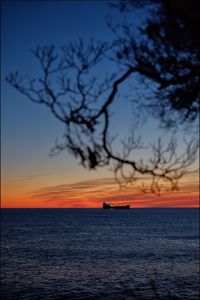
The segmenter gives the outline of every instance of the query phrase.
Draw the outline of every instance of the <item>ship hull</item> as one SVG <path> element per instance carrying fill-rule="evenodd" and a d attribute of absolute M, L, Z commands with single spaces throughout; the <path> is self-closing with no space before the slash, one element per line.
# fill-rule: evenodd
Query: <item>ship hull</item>
<path fill-rule="evenodd" d="M 129 209 L 130 207 L 130 205 L 116 206 L 111 205 L 107 203 L 103 203 L 103 209 Z"/>
<path fill-rule="evenodd" d="M 128 205 L 126 206 L 114 206 L 110 208 L 119 209 L 129 209 L 131 207 Z"/>

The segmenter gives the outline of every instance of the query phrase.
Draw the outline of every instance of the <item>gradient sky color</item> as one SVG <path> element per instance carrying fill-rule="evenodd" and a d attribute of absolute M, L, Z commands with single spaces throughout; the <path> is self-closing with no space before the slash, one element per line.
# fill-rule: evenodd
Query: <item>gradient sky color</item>
<path fill-rule="evenodd" d="M 54 44 L 59 46 L 81 37 L 87 40 L 91 37 L 101 40 L 108 40 L 112 39 L 112 34 L 105 24 L 105 17 L 109 10 L 106 2 L 93 1 L 2 1 L 2 8 L 2 84 L 2 110 L 2 192 L 1 207 L 101 207 L 104 200 L 120 203 L 128 203 L 135 207 L 198 207 L 199 203 L 198 192 L 198 172 L 190 174 L 183 178 L 180 184 L 180 190 L 174 193 L 166 192 L 161 197 L 142 193 L 133 187 L 121 190 L 113 179 L 112 172 L 106 169 L 101 169 L 97 171 L 88 171 L 82 168 L 74 158 L 65 151 L 54 158 L 48 155 L 55 142 L 55 138 L 62 135 L 63 129 L 57 120 L 53 118 L 46 108 L 29 102 L 26 98 L 13 89 L 4 79 L 7 74 L 11 71 L 19 70 L 24 73 L 37 74 L 39 70 L 29 50 L 34 48 L 38 45 Z M 115 124 L 115 129 L 128 117 L 124 112 L 124 116 L 116 117 Z M 146 139 L 154 133 L 153 123 L 147 130 L 140 132 L 146 135 Z M 123 106 L 118 103 L 120 110 L 123 115 Z M 125 132 L 125 124 L 123 128 Z"/>

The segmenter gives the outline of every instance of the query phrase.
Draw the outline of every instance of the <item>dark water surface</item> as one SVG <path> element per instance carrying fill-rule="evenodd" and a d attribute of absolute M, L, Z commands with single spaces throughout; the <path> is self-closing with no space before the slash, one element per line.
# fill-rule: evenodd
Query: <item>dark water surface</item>
<path fill-rule="evenodd" d="M 141 209 L 119 210 L 87 209 L 1 209 L 1 299 L 92 299 L 96 300 L 109 299 L 117 300 L 122 299 L 199 299 L 199 252 L 198 248 L 199 242 L 199 209 Z"/>

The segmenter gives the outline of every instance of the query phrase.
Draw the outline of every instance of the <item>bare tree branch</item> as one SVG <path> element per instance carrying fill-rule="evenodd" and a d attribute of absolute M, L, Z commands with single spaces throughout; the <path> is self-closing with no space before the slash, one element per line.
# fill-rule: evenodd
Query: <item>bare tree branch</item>
<path fill-rule="evenodd" d="M 22 94 L 33 102 L 47 106 L 51 112 L 65 126 L 64 143 L 56 143 L 50 154 L 54 155 L 67 149 L 77 158 L 82 166 L 89 169 L 95 169 L 99 167 L 111 166 L 117 182 L 122 187 L 135 183 L 139 179 L 146 176 L 152 180 L 148 187 L 143 184 L 141 188 L 144 192 L 149 191 L 159 194 L 163 188 L 167 188 L 166 184 L 170 185 L 172 190 L 177 189 L 179 180 L 193 164 L 196 158 L 198 143 L 192 140 L 185 144 L 185 150 L 180 152 L 176 140 L 172 139 L 164 144 L 160 137 L 156 143 L 152 143 L 148 151 L 149 158 L 138 159 L 135 153 L 145 149 L 142 143 L 141 137 L 136 135 L 134 131 L 125 139 L 121 140 L 122 152 L 118 154 L 113 146 L 114 137 L 110 135 L 111 127 L 111 109 L 124 85 L 138 75 L 153 82 L 155 91 L 151 100 L 146 106 L 154 110 L 166 123 L 172 121 L 169 113 L 172 110 L 181 112 L 183 121 L 191 120 L 197 117 L 198 111 L 197 103 L 198 95 L 197 85 L 199 81 L 199 66 L 196 52 L 185 52 L 170 40 L 168 36 L 168 29 L 161 32 L 156 24 L 149 22 L 148 26 L 142 32 L 143 37 L 136 41 L 130 29 L 124 28 L 125 36 L 110 44 L 92 40 L 87 45 L 82 39 L 57 49 L 53 46 L 39 47 L 32 51 L 40 65 L 42 74 L 37 80 L 21 75 L 17 72 L 8 74 L 7 81 Z M 110 62 L 117 63 L 120 67 L 101 78 L 98 74 L 98 69 L 101 63 Z M 167 43 L 162 42 L 167 35 Z M 190 86 L 194 92 L 189 93 Z M 112 58 L 109 52 L 113 53 Z"/>

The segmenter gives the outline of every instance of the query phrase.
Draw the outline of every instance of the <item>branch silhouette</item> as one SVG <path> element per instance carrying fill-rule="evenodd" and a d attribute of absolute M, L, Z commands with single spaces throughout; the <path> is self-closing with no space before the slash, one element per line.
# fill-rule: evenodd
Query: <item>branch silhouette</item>
<path fill-rule="evenodd" d="M 40 64 L 41 70 L 41 76 L 37 79 L 21 75 L 17 72 L 8 74 L 7 81 L 15 88 L 33 102 L 47 106 L 51 112 L 65 126 L 64 143 L 57 142 L 50 155 L 54 155 L 67 149 L 77 158 L 82 166 L 89 169 L 94 169 L 101 167 L 110 166 L 118 183 L 122 187 L 135 183 L 136 180 L 146 176 L 152 180 L 149 186 L 142 185 L 142 190 L 159 194 L 167 182 L 172 190 L 177 190 L 179 179 L 185 174 L 195 161 L 198 148 L 198 142 L 192 139 L 185 143 L 185 150 L 180 153 L 177 141 L 173 138 L 165 144 L 160 137 L 156 143 L 150 144 L 151 154 L 148 159 L 138 159 L 134 152 L 145 149 L 140 138 L 133 129 L 128 138 L 121 141 L 122 150 L 119 154 L 113 145 L 115 137 L 110 135 L 111 127 L 111 108 L 115 102 L 124 84 L 131 81 L 133 77 L 139 76 L 150 81 L 146 88 L 154 91 L 149 102 L 139 103 L 139 109 L 146 107 L 152 110 L 154 115 L 159 118 L 166 128 L 174 127 L 179 123 L 190 124 L 197 119 L 199 111 L 198 107 L 200 75 L 199 50 L 195 39 L 190 40 L 190 34 L 185 31 L 184 22 L 180 23 L 175 18 L 173 25 L 176 29 L 172 38 L 166 11 L 161 10 L 159 19 L 155 22 L 150 19 L 145 27 L 140 30 L 141 36 L 135 36 L 131 30 L 131 26 L 124 23 L 118 27 L 117 36 L 112 44 L 91 39 L 87 44 L 80 38 L 77 42 L 73 42 L 58 49 L 53 46 L 38 47 L 32 52 Z M 108 60 L 118 66 L 102 78 L 98 76 L 101 64 Z M 179 44 L 176 39 L 184 36 L 184 43 Z M 115 26 L 110 26 L 115 35 L 116 31 Z"/>
<path fill-rule="evenodd" d="M 190 123 L 197 119 L 199 115 L 200 85 L 200 25 L 199 17 L 200 9 L 200 2 L 195 0 L 172 1 L 168 0 L 164 1 L 160 0 L 130 0 L 126 1 L 119 1 L 111 5 L 120 10 L 124 16 L 123 22 L 119 24 L 113 24 L 110 20 L 108 24 L 116 37 L 114 54 L 111 58 L 123 67 L 139 65 L 139 72 L 141 76 L 149 79 L 148 88 L 151 89 L 152 81 L 158 85 L 149 104 L 145 102 L 144 106 L 151 110 L 154 116 L 160 118 L 164 127 L 172 128 L 180 124 Z M 134 10 L 138 7 L 143 8 L 150 13 L 145 21 L 140 25 L 139 32 L 135 33 L 135 25 L 132 21 Z"/>

